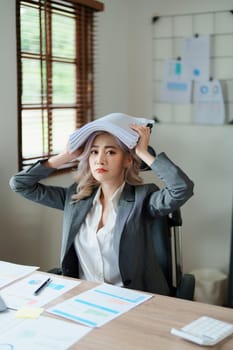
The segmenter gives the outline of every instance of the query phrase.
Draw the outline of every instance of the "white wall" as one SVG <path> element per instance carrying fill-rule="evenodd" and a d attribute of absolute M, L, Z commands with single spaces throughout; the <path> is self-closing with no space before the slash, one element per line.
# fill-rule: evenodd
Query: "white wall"
<path fill-rule="evenodd" d="M 232 126 L 204 126 L 164 125 L 155 126 L 152 135 L 152 143 L 158 151 L 166 151 L 171 158 L 182 166 L 195 182 L 195 196 L 183 207 L 184 223 L 184 262 L 185 270 L 203 266 L 218 267 L 224 271 L 228 270 L 233 183 L 233 147 Z M 98 48 L 98 61 L 96 70 L 97 88 L 96 117 L 115 111 L 122 111 L 130 114 L 152 116 L 151 17 L 156 14 L 186 13 L 233 8 L 231 0 L 127 0 L 105 0 L 105 11 L 99 15 L 100 36 Z M 2 48 L 0 59 L 0 99 L 2 127 L 0 131 L 1 177 L 2 184 L 0 188 L 1 204 L 0 216 L 1 220 L 0 247 L 0 258 L 26 264 L 36 264 L 46 269 L 58 264 L 59 259 L 62 219 L 62 212 L 38 206 L 19 197 L 10 191 L 8 184 L 9 178 L 17 169 L 17 112 L 16 100 L 17 92 L 16 86 L 15 13 L 15 0 L 2 0 L 0 15 L 0 40 Z M 66 185 L 71 182 L 71 174 L 52 178 L 49 182 Z M 152 175 L 147 173 L 147 180 L 153 180 Z"/>
<path fill-rule="evenodd" d="M 151 140 L 151 144 L 159 151 L 165 151 L 176 162 L 181 165 L 195 182 L 195 195 L 183 208 L 183 215 L 184 267 L 186 271 L 203 266 L 216 267 L 226 272 L 228 270 L 233 188 L 233 147 L 232 126 L 165 125 L 159 124 L 154 127 Z M 125 6 L 128 13 L 128 33 L 123 37 L 120 31 L 119 41 L 127 39 L 128 59 L 118 71 L 117 79 L 124 81 L 125 64 L 127 65 L 128 77 L 128 85 L 126 89 L 122 89 L 122 84 L 119 84 L 117 96 L 128 95 L 128 105 L 119 103 L 116 110 L 122 110 L 125 105 L 127 113 L 138 115 L 153 116 L 152 103 L 152 59 L 151 20 L 154 15 L 178 14 L 208 11 L 228 10 L 232 9 L 232 1 L 204 0 L 195 1 L 189 0 L 129 0 Z M 110 0 L 104 0 L 106 11 L 102 14 L 101 31 L 105 45 L 103 49 L 103 57 L 107 57 L 112 64 L 118 61 L 118 57 L 111 49 L 120 43 L 109 40 L 109 32 L 106 37 L 103 28 L 107 31 L 106 20 L 107 14 L 115 12 L 114 6 L 119 2 L 119 8 L 122 7 L 122 1 Z M 100 65 L 99 78 L 102 82 L 112 74 L 111 67 L 107 70 Z M 97 109 L 100 116 L 109 111 L 103 98 Z M 105 92 L 111 93 L 112 85 L 103 84 L 105 88 L 101 92 L 103 97 Z M 108 100 L 117 103 L 113 93 Z M 120 22 L 120 26 L 127 29 L 123 18 Z M 145 179 L 153 181 L 153 177 L 150 173 Z M 119 19 L 117 14 L 114 23 Z"/>

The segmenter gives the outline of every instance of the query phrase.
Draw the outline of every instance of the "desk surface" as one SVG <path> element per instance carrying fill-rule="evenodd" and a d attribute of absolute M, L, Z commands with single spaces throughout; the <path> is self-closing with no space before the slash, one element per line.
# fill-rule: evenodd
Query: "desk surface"
<path fill-rule="evenodd" d="M 181 327 L 195 319 L 203 315 L 210 316 L 233 323 L 233 309 L 201 303 L 157 295 L 155 295 L 149 300 L 126 313 L 103 326 L 95 329 L 69 349 L 88 350 L 102 350 L 107 348 L 109 350 L 140 350 L 156 350 L 196 350 L 205 348 L 188 342 L 170 334 L 171 327 Z M 88 289 L 92 288 L 95 284 L 83 280 L 81 284 L 52 303 L 47 305 L 50 306 L 76 295 Z M 208 348 L 214 350 L 233 350 L 233 336 L 213 347 Z"/>

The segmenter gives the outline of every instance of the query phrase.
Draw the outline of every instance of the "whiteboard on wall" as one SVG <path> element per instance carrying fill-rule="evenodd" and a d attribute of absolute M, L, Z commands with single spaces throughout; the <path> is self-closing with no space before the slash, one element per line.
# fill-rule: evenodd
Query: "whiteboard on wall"
<path fill-rule="evenodd" d="M 153 115 L 157 118 L 159 122 L 173 124 L 194 124 L 194 104 L 192 99 L 190 103 L 172 103 L 162 102 L 161 97 L 161 92 L 163 81 L 164 62 L 168 59 L 175 60 L 178 58 L 182 60 L 181 54 L 182 52 L 182 44 L 185 38 L 195 36 L 204 36 L 208 35 L 210 38 L 210 79 L 215 79 L 220 81 L 224 100 L 225 114 L 225 124 L 229 124 L 233 119 L 233 11 L 218 11 L 189 14 L 158 16 L 153 17 L 152 22 L 152 76 L 153 90 L 152 105 Z"/>

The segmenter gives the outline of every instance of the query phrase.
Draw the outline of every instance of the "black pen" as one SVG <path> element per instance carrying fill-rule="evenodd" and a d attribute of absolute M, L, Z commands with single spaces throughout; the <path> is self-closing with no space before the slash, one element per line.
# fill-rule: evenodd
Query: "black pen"
<path fill-rule="evenodd" d="M 42 289 L 47 286 L 47 285 L 51 280 L 51 278 L 49 278 L 39 286 L 34 292 L 35 295 L 39 294 Z"/>

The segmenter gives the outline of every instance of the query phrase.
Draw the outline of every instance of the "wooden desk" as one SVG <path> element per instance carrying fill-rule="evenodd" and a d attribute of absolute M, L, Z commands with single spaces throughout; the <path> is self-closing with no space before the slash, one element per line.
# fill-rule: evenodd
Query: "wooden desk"
<path fill-rule="evenodd" d="M 170 334 L 171 327 L 180 327 L 200 316 L 205 315 L 210 316 L 233 323 L 233 311 L 232 309 L 195 302 L 157 295 L 154 297 L 112 321 L 100 328 L 96 328 L 69 349 L 88 350 L 149 350 L 192 350 L 205 349 L 205 347 L 201 347 L 195 344 L 188 342 Z M 83 280 L 81 284 L 60 298 L 47 305 L 51 306 L 66 299 L 93 287 L 96 284 L 84 281 Z M 214 350 L 233 350 L 233 336 L 213 347 L 208 348 Z"/>

